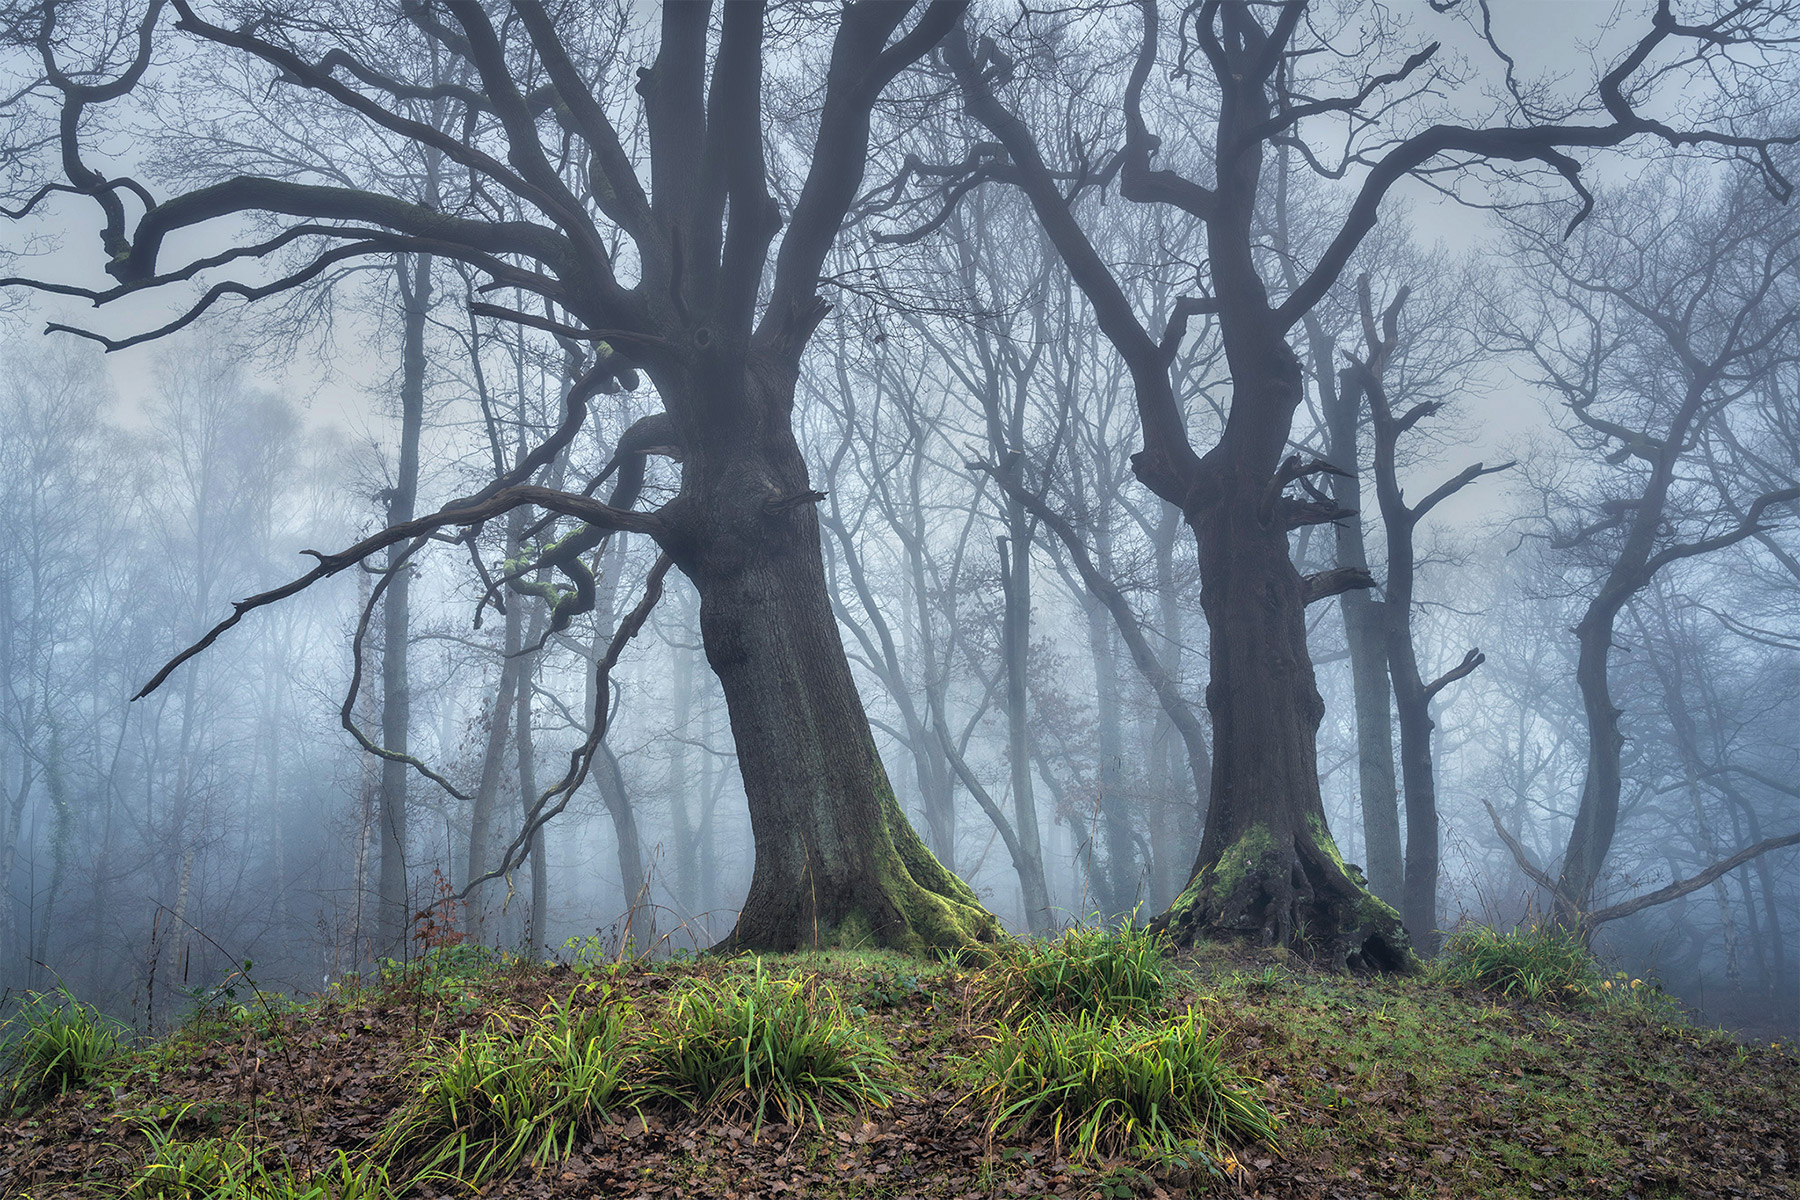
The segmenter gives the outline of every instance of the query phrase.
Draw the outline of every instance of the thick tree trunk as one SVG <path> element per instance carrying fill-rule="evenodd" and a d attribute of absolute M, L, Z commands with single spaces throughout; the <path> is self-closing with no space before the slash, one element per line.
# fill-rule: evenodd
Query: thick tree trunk
<path fill-rule="evenodd" d="M 874 944 L 909 949 L 961 946 L 998 937 L 998 927 L 968 887 L 941 866 L 906 822 L 874 747 L 870 727 L 852 678 L 826 591 L 814 494 L 785 414 L 791 405 L 791 376 L 774 396 L 753 394 L 740 412 L 780 413 L 780 420 L 745 420 L 735 429 L 687 427 L 683 492 L 663 510 L 671 531 L 664 543 L 701 595 L 700 623 L 706 656 L 724 691 L 757 848 L 752 883 L 737 924 L 720 948 L 791 949 L 808 946 Z"/>
<path fill-rule="evenodd" d="M 1187 508 L 1198 545 L 1202 607 L 1208 619 L 1211 675 L 1206 694 L 1213 727 L 1213 768 L 1210 806 L 1195 870 L 1184 893 L 1156 923 L 1181 945 L 1203 935 L 1247 938 L 1359 969 L 1405 970 L 1411 961 L 1399 914 L 1372 894 L 1343 861 L 1326 827 L 1317 770 L 1316 735 L 1324 711 L 1306 642 L 1304 585 L 1290 558 L 1288 506 L 1273 483 L 1301 386 L 1299 361 L 1277 332 L 1246 314 L 1235 331 L 1228 324 L 1225 343 L 1236 382 L 1230 415 L 1222 440 L 1201 460 L 1199 484 Z M 1133 465 L 1154 472 L 1156 464 L 1141 454 Z"/>

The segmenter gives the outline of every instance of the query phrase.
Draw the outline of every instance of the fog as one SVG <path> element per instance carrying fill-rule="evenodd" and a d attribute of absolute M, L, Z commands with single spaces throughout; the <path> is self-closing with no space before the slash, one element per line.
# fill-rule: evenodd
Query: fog
<path fill-rule="evenodd" d="M 6 322 L 0 350 L 0 993 L 62 988 L 151 1030 L 236 980 L 299 993 L 431 948 L 438 922 L 505 951 L 555 957 L 575 938 L 620 955 L 823 942 L 944 946 L 816 883 L 892 794 L 910 827 L 868 853 L 923 880 L 918 841 L 1014 934 L 1163 915 L 1224 868 L 1202 837 L 1245 747 L 1288 718 L 1245 715 L 1259 686 L 1214 660 L 1278 588 L 1209 549 L 1204 487 L 1171 504 L 1154 460 L 1183 436 L 1205 481 L 1252 401 L 1220 235 L 1177 204 L 1145 200 L 1123 98 L 1144 30 L 1136 11 L 971 12 L 972 68 L 941 49 L 894 74 L 811 274 L 795 267 L 824 194 L 834 12 L 776 6 L 747 133 L 711 111 L 705 163 L 669 154 L 654 97 L 676 70 L 655 10 L 578 6 L 550 22 L 599 105 L 526 100 L 567 85 L 534 33 L 489 7 L 520 79 L 507 100 L 482 53 L 430 17 L 318 27 L 274 17 L 240 50 L 237 6 L 206 36 L 152 20 L 157 46 L 135 89 L 86 92 L 131 70 L 137 13 L 73 5 L 53 39 L 15 23 L 6 48 Z M 1280 336 L 1300 374 L 1251 500 L 1281 515 L 1308 665 L 1249 654 L 1315 718 L 1320 842 L 1385 901 L 1421 952 L 1460 925 L 1563 921 L 1615 969 L 1658 981 L 1715 1022 L 1759 1036 L 1800 1035 L 1800 206 L 1782 202 L 1793 165 L 1787 13 L 1770 4 L 1736 41 L 1658 48 L 1635 91 L 1642 136 L 1556 140 L 1521 160 L 1461 144 L 1416 166 Z M 1608 5 L 1532 6 L 1545 46 L 1503 5 L 1488 44 L 1478 9 L 1397 15 L 1348 3 L 1308 14 L 1282 71 L 1280 112 L 1392 71 L 1436 39 L 1437 57 L 1264 145 L 1248 194 L 1244 262 L 1275 305 L 1305 291 L 1381 157 L 1437 123 L 1541 128 L 1605 124 L 1593 81 L 1636 44 L 1649 19 Z M 1155 165 L 1214 183 L 1221 100 L 1168 5 L 1139 118 L 1156 128 Z M 249 178 L 381 198 L 359 209 L 282 194 L 187 221 L 178 199 Z M 1019 145 L 982 122 L 983 87 L 1034 131 L 1053 200 L 1078 229 L 1059 233 Z M 707 170 L 749 172 L 783 222 L 754 237 L 740 175 L 699 215 Z M 1239 932 L 1305 954 L 1331 936 L 1273 915 Z M 538 124 L 538 172 L 508 157 L 509 119 Z M 740 50 L 719 14 L 696 35 L 715 64 Z M 333 46 L 371 73 L 301 82 Z M 1680 116 L 1718 134 L 1672 146 L 1655 128 Z M 811 626 L 805 583 L 822 570 L 826 625 Z M 86 104 L 72 161 L 55 114 Z M 352 112 L 334 88 L 378 101 L 390 121 Z M 1176 419 L 1152 429 L 1151 375 Z M 855 696 L 833 689 L 840 641 Z M 93 75 L 53 82 L 45 58 Z"/>

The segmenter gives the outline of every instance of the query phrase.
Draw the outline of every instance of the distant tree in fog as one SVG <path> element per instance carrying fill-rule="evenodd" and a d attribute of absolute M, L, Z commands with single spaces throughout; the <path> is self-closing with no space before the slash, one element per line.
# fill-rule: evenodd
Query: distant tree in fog
<path fill-rule="evenodd" d="M 1599 212 L 1566 240 L 1557 229 L 1541 227 L 1516 246 L 1530 281 L 1492 314 L 1505 341 L 1529 360 L 1536 381 L 1560 401 L 1569 438 L 1589 457 L 1542 499 L 1548 538 L 1582 574 L 1576 674 L 1584 709 L 1588 769 L 1558 875 L 1535 874 L 1551 892 L 1558 921 L 1579 932 L 1705 886 L 1729 867 L 1719 863 L 1651 893 L 1596 907 L 1593 901 L 1621 820 L 1623 736 L 1611 669 L 1622 613 L 1658 576 L 1702 556 L 1755 545 L 1800 499 L 1800 487 L 1707 471 L 1702 447 L 1719 443 L 1772 371 L 1800 347 L 1800 219 L 1754 184 L 1687 166 L 1652 172 L 1653 184 L 1606 196 Z M 1800 842 L 1797 834 L 1760 840 L 1724 860 L 1732 867 L 1770 849 Z"/>

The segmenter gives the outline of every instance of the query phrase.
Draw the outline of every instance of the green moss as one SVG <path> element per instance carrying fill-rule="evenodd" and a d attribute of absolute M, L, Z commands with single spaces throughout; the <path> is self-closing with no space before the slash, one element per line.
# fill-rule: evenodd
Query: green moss
<path fill-rule="evenodd" d="M 1228 897 L 1236 891 L 1249 871 L 1254 870 L 1266 858 L 1275 854 L 1276 847 L 1273 835 L 1268 826 L 1258 823 L 1251 825 L 1236 842 L 1222 853 L 1212 870 L 1212 894 L 1221 898 Z"/>
<path fill-rule="evenodd" d="M 851 909 L 831 933 L 826 943 L 829 948 L 857 949 L 876 945 L 876 939 L 872 925 L 862 908 Z"/>
<path fill-rule="evenodd" d="M 880 939 L 889 947 L 915 955 L 934 950 L 961 950 L 997 941 L 1004 935 L 997 919 L 983 907 L 971 888 L 938 860 L 925 845 L 901 809 L 878 756 L 871 745 L 874 782 L 883 809 L 891 850 L 880 855 L 882 885 L 905 919 L 905 928 L 899 936 Z M 863 919 L 864 945 L 875 945 L 876 939 L 865 914 Z M 857 944 L 841 932 L 833 938 L 834 944 L 850 946 Z"/>
<path fill-rule="evenodd" d="M 1170 912 L 1177 912 L 1191 909 L 1199 904 L 1206 893 L 1213 871 L 1212 865 L 1200 868 L 1189 882 L 1187 886 L 1171 905 Z"/>
<path fill-rule="evenodd" d="M 1364 925 L 1399 924 L 1403 921 L 1397 910 L 1370 891 L 1360 870 L 1346 863 L 1320 815 L 1314 814 L 1308 816 L 1308 825 L 1316 844 L 1342 873 L 1363 893 L 1356 907 L 1356 919 Z"/>

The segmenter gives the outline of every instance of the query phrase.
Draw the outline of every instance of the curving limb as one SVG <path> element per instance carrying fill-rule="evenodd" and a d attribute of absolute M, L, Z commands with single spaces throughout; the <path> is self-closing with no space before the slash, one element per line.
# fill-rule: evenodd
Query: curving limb
<path fill-rule="evenodd" d="M 480 885 L 509 873 L 525 862 L 533 836 L 550 820 L 562 813 L 589 773 L 595 756 L 607 732 L 613 708 L 611 674 L 627 645 L 641 630 L 663 594 L 663 582 L 673 563 L 666 553 L 658 556 L 647 577 L 644 593 L 636 607 L 621 621 L 596 668 L 596 709 L 587 738 L 571 754 L 569 767 L 563 778 L 536 797 L 519 832 L 506 848 L 497 867 L 468 881 L 456 898 L 465 899 Z"/>
<path fill-rule="evenodd" d="M 201 639 L 171 659 L 131 699 L 136 700 L 150 695 L 181 665 L 213 644 L 218 638 L 256 609 L 278 602 L 351 567 L 380 550 L 454 526 L 474 526 L 522 506 L 531 505 L 582 519 L 587 523 L 619 531 L 640 532 L 656 538 L 663 532 L 662 522 L 653 514 L 621 511 L 588 498 L 535 485 L 515 485 L 497 489 L 483 496 L 454 502 L 429 515 L 392 526 L 334 554 L 304 551 L 319 563 L 306 574 L 278 588 L 232 603 L 232 614 L 209 630 Z"/>

